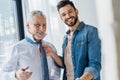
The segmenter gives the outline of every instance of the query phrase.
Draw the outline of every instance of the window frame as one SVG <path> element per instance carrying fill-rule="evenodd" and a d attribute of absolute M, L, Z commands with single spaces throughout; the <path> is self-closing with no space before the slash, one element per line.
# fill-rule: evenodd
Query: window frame
<path fill-rule="evenodd" d="M 18 26 L 19 36 L 19 40 L 25 39 L 23 38 L 25 37 L 24 26 L 23 16 L 22 5 L 22 0 L 15 0 L 16 4 L 16 8 L 18 21 Z"/>

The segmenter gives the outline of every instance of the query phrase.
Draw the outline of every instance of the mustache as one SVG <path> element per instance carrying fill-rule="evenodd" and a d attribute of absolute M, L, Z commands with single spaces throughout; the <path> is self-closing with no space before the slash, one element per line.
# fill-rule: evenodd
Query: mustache
<path fill-rule="evenodd" d="M 39 31 L 36 33 L 43 34 L 45 33 L 43 31 Z"/>
<path fill-rule="evenodd" d="M 30 34 L 34 36 L 34 35 L 39 34 L 44 35 L 47 34 L 42 31 L 39 31 L 35 33 L 32 33 L 29 31 Z"/>
<path fill-rule="evenodd" d="M 37 37 L 36 34 L 33 34 L 33 37 L 40 40 L 44 38 L 47 34 L 48 33 L 44 33 L 39 37 Z"/>

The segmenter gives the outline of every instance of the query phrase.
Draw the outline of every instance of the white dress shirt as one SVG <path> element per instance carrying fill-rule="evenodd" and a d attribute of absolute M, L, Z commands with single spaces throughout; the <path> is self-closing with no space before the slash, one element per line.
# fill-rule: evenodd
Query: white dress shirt
<path fill-rule="evenodd" d="M 30 69 L 26 70 L 32 72 L 32 76 L 27 80 L 42 80 L 42 74 L 41 76 L 42 72 L 41 61 L 41 56 L 39 55 L 39 51 L 37 50 L 38 46 L 29 42 L 25 39 L 23 39 L 23 40 L 19 42 L 10 48 L 7 59 L 2 69 L 2 73 L 1 71 L 2 74 L 0 75 L 1 79 L 0 80 L 18 80 L 15 77 L 15 72 L 20 69 L 26 66 L 29 66 L 29 68 Z M 50 80 L 60 80 L 60 68 L 58 68 L 55 64 L 53 60 L 50 56 L 47 56 L 48 66 L 49 70 L 49 74 Z M 51 46 L 51 47 L 55 52 L 56 54 L 57 52 L 54 46 L 48 42 L 43 41 L 43 44 L 47 44 Z M 27 35 L 27 37 L 28 37 L 34 41 L 31 35 Z"/>

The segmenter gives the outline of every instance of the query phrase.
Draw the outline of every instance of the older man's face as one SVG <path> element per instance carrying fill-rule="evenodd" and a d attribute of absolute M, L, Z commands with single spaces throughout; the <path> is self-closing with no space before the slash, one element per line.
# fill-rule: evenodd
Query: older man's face
<path fill-rule="evenodd" d="M 33 15 L 31 19 L 27 25 L 28 32 L 30 32 L 33 36 L 35 39 L 40 40 L 41 40 L 44 35 L 45 35 L 46 29 L 46 20 L 44 16 L 41 16 L 37 14 L 36 14 L 34 15 Z"/>

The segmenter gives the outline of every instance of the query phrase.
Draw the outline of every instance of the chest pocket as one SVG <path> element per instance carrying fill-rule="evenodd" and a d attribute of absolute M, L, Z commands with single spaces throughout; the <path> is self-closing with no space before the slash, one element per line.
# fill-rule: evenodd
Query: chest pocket
<path fill-rule="evenodd" d="M 82 34 L 78 33 L 75 38 L 74 41 L 74 43 L 72 43 L 76 46 L 82 46 L 87 44 L 87 40 L 85 32 L 84 34 Z"/>
<path fill-rule="evenodd" d="M 76 41 L 75 45 L 78 46 L 82 46 L 87 44 L 88 43 L 84 40 L 85 41 Z"/>

